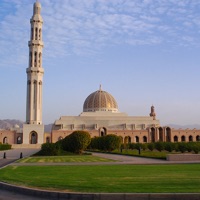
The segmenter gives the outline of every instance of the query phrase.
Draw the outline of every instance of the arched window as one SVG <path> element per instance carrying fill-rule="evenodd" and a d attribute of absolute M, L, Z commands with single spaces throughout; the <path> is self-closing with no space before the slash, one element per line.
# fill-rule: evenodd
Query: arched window
<path fill-rule="evenodd" d="M 123 142 L 123 138 L 124 137 L 120 136 L 119 137 L 121 141 L 122 144 Z"/>
<path fill-rule="evenodd" d="M 35 56 L 34 61 L 34 65 L 36 68 L 37 64 L 37 52 L 35 50 L 34 56 Z"/>
<path fill-rule="evenodd" d="M 107 133 L 107 131 L 105 127 L 99 129 L 100 135 L 101 136 L 105 136 Z"/>
<path fill-rule="evenodd" d="M 174 136 L 174 142 L 178 142 L 178 137 L 176 136 Z"/>
<path fill-rule="evenodd" d="M 7 144 L 8 143 L 8 139 L 9 138 L 5 137 L 3 139 L 3 144 Z"/>
<path fill-rule="evenodd" d="M 171 142 L 171 138 L 170 140 L 171 136 L 171 130 L 168 126 L 166 129 L 166 142 Z"/>
<path fill-rule="evenodd" d="M 39 56 L 39 67 L 41 67 L 41 63 L 42 53 L 40 51 Z"/>
<path fill-rule="evenodd" d="M 41 40 L 41 27 L 39 30 L 39 40 Z"/>
<path fill-rule="evenodd" d="M 185 136 L 183 136 L 185 135 L 181 136 L 181 142 L 185 142 Z"/>
<path fill-rule="evenodd" d="M 198 134 L 196 137 L 196 141 L 200 141 L 200 136 Z"/>
<path fill-rule="evenodd" d="M 135 137 L 136 143 L 139 143 L 139 137 L 137 136 Z"/>
<path fill-rule="evenodd" d="M 131 143 L 131 137 L 130 136 L 126 136 L 124 140 L 125 144 L 130 143 Z"/>
<path fill-rule="evenodd" d="M 33 40 L 33 28 L 31 28 L 31 40 Z"/>
<path fill-rule="evenodd" d="M 150 130 L 150 134 L 151 142 L 155 142 L 155 128 L 153 126 Z"/>
<path fill-rule="evenodd" d="M 147 137 L 145 136 L 143 136 L 143 142 L 147 143 L 145 142 L 147 142 Z"/>
<path fill-rule="evenodd" d="M 22 139 L 19 135 L 17 138 L 17 144 L 21 144 L 22 143 Z"/>
<path fill-rule="evenodd" d="M 158 131 L 159 129 L 159 141 L 163 142 L 163 128 L 161 127 L 159 127 Z"/>
<path fill-rule="evenodd" d="M 189 142 L 192 142 L 193 140 L 193 138 L 190 134 L 189 138 Z"/>
<path fill-rule="evenodd" d="M 39 39 L 38 38 L 38 28 L 35 28 L 35 40 Z"/>
<path fill-rule="evenodd" d="M 32 66 L 32 52 L 30 52 L 29 57 L 29 61 L 31 68 Z"/>
<path fill-rule="evenodd" d="M 30 144 L 37 144 L 37 141 L 38 137 L 36 132 L 31 132 L 30 135 Z"/>

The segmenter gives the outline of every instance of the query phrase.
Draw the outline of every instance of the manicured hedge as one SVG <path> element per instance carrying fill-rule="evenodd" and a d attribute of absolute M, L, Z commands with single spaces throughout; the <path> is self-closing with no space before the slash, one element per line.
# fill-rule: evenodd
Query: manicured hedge
<path fill-rule="evenodd" d="M 91 143 L 89 147 L 90 148 L 92 149 L 96 149 L 106 151 L 113 151 L 115 149 L 119 149 L 121 145 L 121 139 L 120 137 L 113 134 L 108 134 L 108 135 L 100 137 L 96 137 L 91 139 Z"/>
<path fill-rule="evenodd" d="M 136 149 L 138 150 L 140 148 L 144 150 L 148 149 L 147 148 L 151 151 L 155 150 L 162 151 L 164 150 L 170 152 L 175 151 L 183 153 L 188 152 L 199 153 L 200 151 L 200 142 L 179 142 L 175 143 L 169 142 L 157 142 L 153 143 L 142 143 L 144 144 L 138 143 L 131 143 L 125 146 L 128 147 L 130 149 Z M 123 147 L 125 147 L 124 145 Z"/>
<path fill-rule="evenodd" d="M 57 143 L 61 143 L 61 144 L 63 150 L 68 151 L 75 153 L 81 154 L 89 145 L 91 141 L 91 137 L 89 133 L 85 131 L 74 131 L 74 132 L 66 137 L 62 140 Z"/>
<path fill-rule="evenodd" d="M 0 151 L 4 150 L 8 150 L 11 149 L 11 145 L 9 144 L 0 144 Z"/>
<path fill-rule="evenodd" d="M 51 156 L 55 156 L 60 155 L 61 149 L 61 145 L 58 143 L 44 143 L 43 145 L 42 143 L 41 150 L 39 153 L 36 154 L 38 155 Z"/>

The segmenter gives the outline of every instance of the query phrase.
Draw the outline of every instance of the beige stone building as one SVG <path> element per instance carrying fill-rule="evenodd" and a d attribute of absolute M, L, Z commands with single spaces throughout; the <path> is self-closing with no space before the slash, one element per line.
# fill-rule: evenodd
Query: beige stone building
<path fill-rule="evenodd" d="M 172 141 L 170 142 L 191 141 L 199 141 L 200 137 L 200 130 L 180 130 L 182 129 L 176 130 L 169 127 L 164 127 L 160 126 L 160 122 L 156 119 L 156 115 L 155 111 L 154 106 L 151 106 L 150 116 L 129 116 L 125 113 L 119 112 L 117 103 L 113 96 L 107 92 L 102 90 L 100 86 L 100 89 L 90 94 L 86 99 L 83 105 L 83 112 L 78 116 L 63 116 L 56 120 L 53 126 L 52 131 L 52 142 L 55 142 L 65 137 L 71 133 L 76 130 L 83 130 L 88 131 L 91 135 L 91 137 L 96 137 L 103 136 L 107 134 L 113 134 L 117 135 L 121 137 L 123 142 L 126 143 L 130 142 L 133 143 L 138 143 L 162 141 L 165 142 Z"/>
<path fill-rule="evenodd" d="M 33 15 L 30 21 L 31 25 L 30 40 L 28 44 L 29 48 L 29 64 L 26 70 L 27 76 L 26 121 L 21 130 L 17 125 L 10 130 L 0 130 L 0 143 L 18 144 L 22 144 L 30 146 L 36 144 L 40 145 L 46 142 L 55 142 L 65 137 L 76 130 L 83 130 L 88 131 L 91 135 L 93 137 L 103 136 L 107 134 L 115 134 L 121 137 L 124 142 L 142 143 L 146 142 L 167 141 L 175 142 L 186 141 L 200 141 L 200 130 L 193 129 L 193 130 L 188 129 L 184 130 L 180 129 L 176 130 L 169 127 L 164 127 L 160 126 L 160 122 L 156 118 L 156 114 L 153 106 L 151 106 L 150 115 L 144 116 L 128 116 L 128 114 L 120 112 L 118 108 L 118 104 L 113 96 L 107 92 L 102 90 L 101 87 L 96 91 L 90 94 L 86 99 L 83 105 L 83 112 L 78 116 L 61 116 L 53 125 L 51 133 L 44 133 L 44 126 L 42 122 L 42 90 L 44 70 L 42 66 L 42 52 L 43 48 L 42 33 L 42 29 L 43 21 L 41 15 L 41 5 L 38 1 L 33 4 Z"/>

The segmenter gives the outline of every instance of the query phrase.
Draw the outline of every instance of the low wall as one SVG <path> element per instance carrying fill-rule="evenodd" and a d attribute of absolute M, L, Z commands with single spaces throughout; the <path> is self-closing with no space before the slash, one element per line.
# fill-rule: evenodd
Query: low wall
<path fill-rule="evenodd" d="M 0 188 L 4 190 L 11 191 L 16 193 L 20 193 L 25 195 L 43 198 L 57 200 L 86 200 L 139 200 L 160 200 L 158 199 L 167 200 L 200 200 L 200 193 L 190 193 L 192 194 L 184 193 L 70 193 L 58 192 L 54 191 L 38 190 L 29 188 L 21 187 L 16 186 L 0 182 Z"/>
<path fill-rule="evenodd" d="M 168 154 L 167 157 L 167 161 L 200 161 L 200 154 Z"/>

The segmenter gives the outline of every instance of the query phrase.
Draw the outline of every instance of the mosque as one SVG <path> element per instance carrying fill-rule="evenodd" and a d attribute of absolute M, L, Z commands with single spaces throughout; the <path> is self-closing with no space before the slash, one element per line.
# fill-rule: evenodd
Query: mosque
<path fill-rule="evenodd" d="M 20 147 L 30 147 L 48 142 L 57 142 L 76 130 L 83 130 L 88 131 L 91 135 L 91 137 L 100 137 L 109 134 L 119 135 L 124 143 L 141 143 L 161 141 L 165 142 L 200 141 L 200 130 L 192 129 L 173 129 L 169 127 L 164 127 L 160 126 L 160 122 L 156 119 L 156 115 L 154 106 L 151 106 L 149 115 L 145 116 L 129 116 L 125 113 L 119 111 L 118 104 L 113 96 L 109 93 L 105 91 L 101 87 L 96 91 L 91 93 L 85 100 L 83 107 L 83 112 L 78 116 L 62 116 L 54 122 L 51 133 L 44 133 L 44 126 L 42 122 L 42 90 L 44 70 L 42 66 L 42 52 L 43 48 L 42 31 L 43 20 L 41 14 L 41 5 L 38 1 L 33 4 L 33 15 L 30 21 L 31 29 L 30 40 L 28 44 L 29 48 L 29 64 L 26 70 L 27 76 L 27 87 L 26 110 L 26 120 L 22 130 L 17 125 L 9 130 L 0 130 L 0 142 L 12 144 L 15 148 Z"/>

